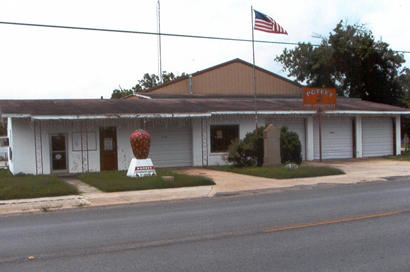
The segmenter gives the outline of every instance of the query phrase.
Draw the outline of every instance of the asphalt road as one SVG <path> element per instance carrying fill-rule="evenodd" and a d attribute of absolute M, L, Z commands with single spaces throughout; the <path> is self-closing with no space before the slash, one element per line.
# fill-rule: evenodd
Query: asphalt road
<path fill-rule="evenodd" d="M 205 199 L 92 209 L 88 209 L 13 216 L 0 216 L 0 271 L 204 271 L 410 271 L 410 178 L 402 178 L 390 182 L 349 185 L 322 185 L 311 187 L 300 187 L 267 193 L 261 193 Z"/>

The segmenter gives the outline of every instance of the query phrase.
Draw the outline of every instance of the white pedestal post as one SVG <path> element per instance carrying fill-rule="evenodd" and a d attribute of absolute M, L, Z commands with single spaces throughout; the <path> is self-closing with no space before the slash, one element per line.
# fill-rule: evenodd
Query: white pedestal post
<path fill-rule="evenodd" d="M 139 177 L 152 176 L 156 175 L 155 167 L 154 167 L 152 162 L 150 158 L 140 160 L 135 158 L 133 158 L 130 163 L 127 174 L 128 177 Z"/>

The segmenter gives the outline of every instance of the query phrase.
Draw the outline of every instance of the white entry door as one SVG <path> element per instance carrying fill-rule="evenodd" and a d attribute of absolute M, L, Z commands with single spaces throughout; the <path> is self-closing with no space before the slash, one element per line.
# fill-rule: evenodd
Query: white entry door
<path fill-rule="evenodd" d="M 68 168 L 67 167 L 67 144 L 66 135 L 64 134 L 53 134 L 55 135 L 50 135 L 50 150 L 51 166 L 52 172 L 66 172 Z"/>

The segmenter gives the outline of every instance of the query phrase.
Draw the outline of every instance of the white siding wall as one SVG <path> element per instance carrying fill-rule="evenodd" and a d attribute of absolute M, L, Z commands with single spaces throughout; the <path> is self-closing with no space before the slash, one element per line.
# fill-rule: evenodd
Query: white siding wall
<path fill-rule="evenodd" d="M 9 123 L 11 130 L 10 141 L 10 145 L 12 153 L 12 159 L 10 163 L 10 171 L 14 174 L 20 173 L 35 174 L 34 146 L 33 127 L 32 122 L 28 119 L 11 119 Z"/>
<path fill-rule="evenodd" d="M 362 130 L 363 157 L 372 157 L 389 155 L 393 155 L 393 123 L 392 118 L 388 117 L 369 117 L 365 118 L 362 118 Z"/>
<path fill-rule="evenodd" d="M 51 152 L 50 137 L 53 134 L 57 134 L 61 133 L 66 135 L 67 144 L 68 168 L 70 173 L 77 173 L 90 171 L 91 172 L 99 171 L 100 167 L 99 158 L 99 136 L 98 123 L 91 121 L 49 121 L 51 122 L 42 121 L 43 155 L 43 166 L 46 173 L 50 173 L 51 169 L 50 152 Z M 79 141 L 77 145 L 78 149 L 73 146 L 73 141 L 78 137 Z M 87 153 L 87 141 L 90 148 Z"/>
<path fill-rule="evenodd" d="M 57 121 L 40 121 L 33 122 L 33 127 L 35 126 L 37 150 L 37 155 L 31 160 L 34 164 L 34 173 L 35 171 L 35 163 L 37 157 L 37 174 L 49 174 L 52 172 L 51 165 L 51 155 L 50 136 L 56 134 L 64 134 L 66 137 L 67 163 L 68 171 L 70 173 L 77 173 L 89 171 L 94 172 L 99 171 L 99 137 L 98 124 L 92 121 L 71 121 L 67 120 L 63 121 L 55 120 Z M 30 138 L 33 142 L 32 148 L 35 149 L 34 142 L 34 128 Z M 78 145 L 74 146 L 74 140 L 78 139 Z M 87 143 L 90 148 L 87 153 Z"/>
<path fill-rule="evenodd" d="M 330 118 L 326 117 L 322 117 L 322 158 L 325 159 L 352 158 L 353 156 L 353 152 L 352 117 L 334 117 Z M 319 134 L 319 127 L 318 120 L 319 119 L 315 118 L 314 127 L 314 159 L 316 160 L 320 159 Z"/>
<path fill-rule="evenodd" d="M 99 127 L 116 127 L 117 138 L 118 170 L 127 170 L 133 156 L 129 141 L 130 134 L 136 129 L 144 128 L 152 135 L 152 144 L 149 156 L 157 167 L 191 166 L 193 153 L 192 127 L 190 119 L 162 120 L 149 120 L 145 122 L 136 119 L 124 120 L 104 120 L 72 121 L 68 120 L 62 121 L 40 121 L 33 122 L 28 119 L 14 119 L 9 121 L 10 133 L 10 144 L 13 154 L 13 159 L 10 163 L 10 170 L 15 174 L 20 172 L 34 174 L 51 174 L 50 145 L 50 134 L 65 134 L 67 141 L 67 160 L 69 173 L 79 173 L 88 171 L 95 172 L 100 170 Z M 83 152 L 73 150 L 73 135 L 80 139 L 81 128 L 83 137 Z M 86 152 L 87 134 L 89 135 L 89 144 L 91 149 L 91 141 L 95 144 L 93 149 Z M 37 156 L 34 154 L 37 147 Z M 37 159 L 37 172 L 36 169 L 36 157 Z"/>
<path fill-rule="evenodd" d="M 181 120 L 173 122 L 168 127 L 167 122 L 148 122 L 144 125 L 142 121 L 136 120 L 107 120 L 85 121 L 41 121 L 41 127 L 39 121 L 33 122 L 27 119 L 15 119 L 10 122 L 12 134 L 10 138 L 10 142 L 13 152 L 13 160 L 10 164 L 10 168 L 13 173 L 21 172 L 26 173 L 36 174 L 36 157 L 37 157 L 37 174 L 51 174 L 50 147 L 50 135 L 55 134 L 65 134 L 67 141 L 67 158 L 68 168 L 70 173 L 77 173 L 89 171 L 94 172 L 100 170 L 99 132 L 99 127 L 108 127 L 112 126 L 116 127 L 117 133 L 117 143 L 118 165 L 118 170 L 124 170 L 128 169 L 129 163 L 133 156 L 129 141 L 130 134 L 136 129 L 145 127 L 152 134 L 152 146 L 150 156 L 153 160 L 156 167 L 162 167 L 192 165 L 192 131 L 190 120 Z M 73 134 L 79 137 L 82 128 L 83 139 L 82 143 L 84 152 L 73 150 Z M 89 136 L 90 149 L 92 141 L 95 145 L 95 149 L 87 151 L 86 145 L 87 141 L 87 133 Z M 37 144 L 37 156 L 35 154 L 35 141 Z M 36 131 L 36 142 L 34 139 L 34 131 Z"/>
<path fill-rule="evenodd" d="M 117 146 L 118 166 L 118 170 L 128 170 L 129 165 L 131 160 L 134 156 L 131 148 L 129 138 L 132 133 L 137 129 L 143 128 L 143 122 L 140 120 L 129 120 L 128 122 L 125 120 L 120 123 L 118 121 L 111 125 L 116 127 L 117 141 Z"/>
<path fill-rule="evenodd" d="M 13 174 L 21 172 L 31 174 L 51 174 L 50 145 L 50 135 L 55 134 L 63 134 L 66 136 L 67 150 L 67 160 L 68 168 L 70 173 L 78 173 L 88 171 L 94 172 L 100 170 L 99 151 L 99 126 L 108 124 L 113 125 L 112 121 L 71 121 L 67 120 L 63 121 L 40 121 L 31 121 L 27 119 L 13 119 L 10 123 L 12 127 L 12 134 L 10 142 L 12 143 L 13 159 L 10 169 Z M 74 150 L 73 145 L 73 135 L 80 139 L 81 125 L 82 127 L 82 140 L 83 152 Z M 87 141 L 92 150 L 87 151 Z"/>
<path fill-rule="evenodd" d="M 50 121 L 32 121 L 28 119 L 22 119 L 8 118 L 8 133 L 10 145 L 13 155 L 13 160 L 9 162 L 11 173 L 50 174 L 51 170 L 50 159 L 50 134 L 63 133 L 67 136 L 68 165 L 70 174 L 89 170 L 94 171 L 100 171 L 99 128 L 114 126 L 117 130 L 118 170 L 127 170 L 133 156 L 129 141 L 129 136 L 135 129 L 142 128 L 147 130 L 152 136 L 152 144 L 150 156 L 156 167 L 219 165 L 228 164 L 224 159 L 227 153 L 210 153 L 210 125 L 218 124 L 239 125 L 239 136 L 242 140 L 248 132 L 252 132 L 255 128 L 255 121 L 253 116 L 231 115 L 233 116 L 220 116 L 202 119 L 160 119 L 143 121 L 135 119 L 124 120 Z M 328 118 L 324 117 L 322 127 L 323 159 L 352 157 L 352 117 Z M 393 144 L 392 119 L 388 117 L 362 118 L 363 138 L 363 157 L 390 155 L 393 154 Z M 258 122 L 259 127 L 271 123 L 278 126 L 286 126 L 292 131 L 298 133 L 302 146 L 303 157 L 305 160 L 305 141 L 306 135 L 304 119 L 263 118 L 259 117 Z M 318 121 L 315 117 L 313 127 L 314 159 L 319 159 Z M 79 135 L 82 127 L 84 152 L 73 150 L 73 134 Z M 85 128 L 95 144 L 95 149 L 87 151 Z M 34 152 L 37 148 L 37 156 Z"/>

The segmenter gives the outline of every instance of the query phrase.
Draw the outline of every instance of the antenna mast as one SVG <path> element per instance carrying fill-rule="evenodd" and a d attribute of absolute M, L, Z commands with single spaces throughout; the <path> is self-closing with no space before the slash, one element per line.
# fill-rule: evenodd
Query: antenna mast
<path fill-rule="evenodd" d="M 158 73 L 160 84 L 163 82 L 162 71 L 162 65 L 161 46 L 161 41 L 160 22 L 160 0 L 158 0 L 157 3 L 157 22 L 158 40 Z"/>

